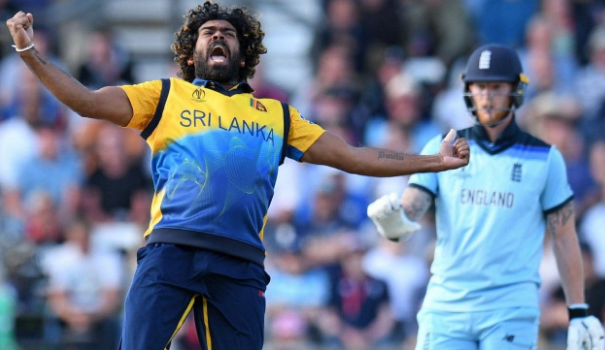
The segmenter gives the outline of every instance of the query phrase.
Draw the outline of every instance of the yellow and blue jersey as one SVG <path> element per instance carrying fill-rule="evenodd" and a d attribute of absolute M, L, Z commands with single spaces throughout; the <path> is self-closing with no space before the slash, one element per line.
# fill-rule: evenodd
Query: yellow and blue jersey
<path fill-rule="evenodd" d="M 276 100 L 254 98 L 251 87 L 244 81 L 227 92 L 219 83 L 198 79 L 192 83 L 175 78 L 145 82 L 141 84 L 122 86 L 132 105 L 133 117 L 127 126 L 140 130 L 152 152 L 151 168 L 155 191 L 152 203 L 150 225 L 145 234 L 147 243 L 165 242 L 193 246 L 233 255 L 262 265 L 265 255 L 262 239 L 267 211 L 272 199 L 279 165 L 286 156 L 299 162 L 305 151 L 325 132 L 322 128 L 302 118 L 297 110 Z"/>

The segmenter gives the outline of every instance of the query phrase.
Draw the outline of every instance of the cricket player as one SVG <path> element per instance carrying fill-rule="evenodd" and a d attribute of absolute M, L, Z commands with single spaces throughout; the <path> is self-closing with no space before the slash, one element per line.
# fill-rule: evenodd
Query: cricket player
<path fill-rule="evenodd" d="M 287 157 L 297 161 L 330 166 L 347 172 L 373 176 L 397 176 L 411 173 L 454 169 L 468 164 L 469 147 L 465 139 L 455 140 L 455 131 L 451 132 L 434 155 L 414 156 L 381 149 L 352 147 L 335 135 L 302 118 L 296 109 L 272 99 L 256 99 L 247 80 L 253 76 L 261 54 L 265 53 L 261 23 L 243 7 L 224 8 L 208 1 L 189 11 L 172 47 L 181 78 L 155 80 L 136 85 L 104 87 L 96 91 L 90 91 L 39 53 L 32 43 L 34 19 L 31 14 L 20 12 L 7 21 L 15 49 L 23 60 L 57 98 L 80 115 L 109 121 L 117 125 L 139 130 L 153 152 L 151 166 L 155 189 L 149 228 L 145 234 L 146 246 L 138 250 L 138 266 L 125 302 L 125 313 L 120 350 L 167 350 L 173 338 L 189 313 L 193 310 L 202 350 L 261 350 L 263 342 L 265 305 L 264 292 L 270 279 L 264 268 L 265 249 L 262 240 L 267 211 L 272 198 L 280 163 Z"/>
<path fill-rule="evenodd" d="M 585 304 L 581 257 L 575 226 L 573 195 L 567 180 L 564 160 L 559 150 L 521 130 L 515 120 L 515 110 L 522 105 L 525 90 L 529 81 L 523 72 L 517 53 L 508 47 L 497 45 L 486 45 L 475 50 L 469 59 L 463 76 L 464 88 L 463 98 L 475 122 L 473 127 L 458 131 L 458 136 L 467 138 L 473 159 L 467 167 L 445 172 L 412 175 L 406 190 L 401 197 L 393 194 L 380 198 L 368 207 L 368 215 L 372 218 L 381 234 L 390 239 L 405 239 L 421 227 L 417 222 L 434 202 L 436 209 L 437 241 L 431 270 L 432 274 L 421 310 L 418 315 L 419 329 L 416 350 L 480 350 L 537 349 L 539 318 L 538 290 L 540 283 L 539 269 L 545 232 L 552 235 L 557 262 L 569 310 L 568 350 L 604 350 L 603 328 L 597 318 L 586 315 L 589 306 Z M 443 139 L 440 135 L 428 143 L 421 153 L 429 154 L 438 150 Z"/>

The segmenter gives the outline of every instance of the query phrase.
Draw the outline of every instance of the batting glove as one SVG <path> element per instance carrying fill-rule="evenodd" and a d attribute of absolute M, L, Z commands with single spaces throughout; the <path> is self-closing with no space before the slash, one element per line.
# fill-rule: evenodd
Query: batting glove
<path fill-rule="evenodd" d="M 583 305 L 579 307 L 568 307 L 570 319 L 570 323 L 568 331 L 567 346 L 567 350 L 601 350 L 605 349 L 605 333 L 601 323 L 595 316 L 588 316 L 588 305 Z"/>
<path fill-rule="evenodd" d="M 421 225 L 416 222 L 410 220 L 406 215 L 401 205 L 399 197 L 395 192 L 381 197 L 369 205 L 367 209 L 367 214 L 372 220 L 377 228 L 378 232 L 383 236 L 392 241 L 408 240 L 411 234 L 421 229 Z"/>

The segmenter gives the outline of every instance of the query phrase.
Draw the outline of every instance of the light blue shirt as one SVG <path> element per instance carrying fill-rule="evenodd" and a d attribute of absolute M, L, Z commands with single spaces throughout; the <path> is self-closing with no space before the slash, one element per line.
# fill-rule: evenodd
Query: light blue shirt
<path fill-rule="evenodd" d="M 471 153 L 470 164 L 463 168 L 437 173 L 417 174 L 411 177 L 409 183 L 435 196 L 437 233 L 435 256 L 431 269 L 432 274 L 423 307 L 427 309 L 456 312 L 492 310 L 513 307 L 538 307 L 538 289 L 540 284 L 539 267 L 546 222 L 546 214 L 559 208 L 571 200 L 573 195 L 567 180 L 563 157 L 556 147 L 548 145 L 524 132 L 513 122 L 494 146 L 490 144 L 484 130 L 478 126 L 460 131 L 457 135 L 468 138 Z M 437 136 L 423 148 L 422 154 L 434 154 L 438 152 L 442 136 Z"/>

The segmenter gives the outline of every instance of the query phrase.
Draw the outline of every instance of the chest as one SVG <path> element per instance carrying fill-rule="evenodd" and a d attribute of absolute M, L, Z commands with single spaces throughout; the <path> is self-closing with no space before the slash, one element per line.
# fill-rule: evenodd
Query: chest
<path fill-rule="evenodd" d="M 507 151 L 497 154 L 489 154 L 479 147 L 471 147 L 471 160 L 468 166 L 455 170 L 439 173 L 439 190 L 441 195 L 468 205 L 492 206 L 510 208 L 526 203 L 537 203 L 545 188 L 547 177 L 547 163 L 544 158 L 539 158 L 527 152 Z"/>

